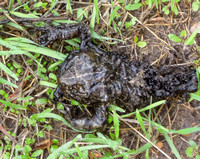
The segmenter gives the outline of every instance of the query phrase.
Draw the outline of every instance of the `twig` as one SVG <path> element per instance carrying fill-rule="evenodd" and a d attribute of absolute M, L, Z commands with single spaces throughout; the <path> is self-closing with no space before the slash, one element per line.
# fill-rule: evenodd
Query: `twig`
<path fill-rule="evenodd" d="M 1 25 L 5 24 L 11 21 L 16 23 L 17 22 L 25 22 L 29 21 L 30 22 L 45 21 L 61 20 L 69 20 L 69 18 L 67 17 L 50 17 L 46 18 L 26 18 L 28 19 L 20 18 L 14 19 L 10 18 L 12 19 L 9 18 L 9 20 L 2 20 L 4 21 L 0 22 L 0 26 Z"/>
<path fill-rule="evenodd" d="M 3 127 L 4 126 L 0 125 L 0 131 L 4 134 L 12 141 L 15 143 L 17 143 L 15 139 L 10 135 L 8 133 Z"/>
<path fill-rule="evenodd" d="M 177 51 L 172 47 L 165 41 L 159 37 L 150 29 L 144 24 L 139 20 L 136 18 L 136 21 L 151 33 L 159 40 L 164 44 L 166 45 L 172 50 Z M 127 11 L 128 15 L 132 18 L 134 17 L 131 13 Z M 125 10 L 124 7 L 119 4 L 118 5 L 124 10 Z"/>
<path fill-rule="evenodd" d="M 165 152 L 160 149 L 153 143 L 142 134 L 128 123 L 124 121 L 125 124 L 127 125 L 133 130 L 140 136 L 154 147 L 159 151 L 166 157 L 169 159 L 170 159 L 172 158 L 165 153 Z M 123 119 L 119 116 L 118 116 L 120 120 Z"/>

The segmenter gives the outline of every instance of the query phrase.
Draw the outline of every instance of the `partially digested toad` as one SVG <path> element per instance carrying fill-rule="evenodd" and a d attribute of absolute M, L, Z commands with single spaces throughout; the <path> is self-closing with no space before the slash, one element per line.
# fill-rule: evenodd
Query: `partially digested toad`
<path fill-rule="evenodd" d="M 160 71 L 147 64 L 137 61 L 131 61 L 127 58 L 113 52 L 103 52 L 90 42 L 89 30 L 88 26 L 81 24 L 76 24 L 65 27 L 55 28 L 50 28 L 43 30 L 44 34 L 39 40 L 42 44 L 46 45 L 58 39 L 68 39 L 76 36 L 80 36 L 82 41 L 80 49 L 73 52 L 65 59 L 61 66 L 58 76 L 58 86 L 54 94 L 55 101 L 64 96 L 67 98 L 71 98 L 76 100 L 82 104 L 91 105 L 93 109 L 93 116 L 84 116 L 80 118 L 74 117 L 71 112 L 71 109 L 65 104 L 67 120 L 68 119 L 74 128 L 85 130 L 93 130 L 102 127 L 107 118 L 107 109 L 110 104 L 114 104 L 125 108 L 131 111 L 137 106 L 149 104 L 151 96 L 160 99 L 182 92 L 192 92 L 197 90 L 198 83 L 195 70 L 191 70 L 177 73 L 173 67 L 163 67 Z"/>

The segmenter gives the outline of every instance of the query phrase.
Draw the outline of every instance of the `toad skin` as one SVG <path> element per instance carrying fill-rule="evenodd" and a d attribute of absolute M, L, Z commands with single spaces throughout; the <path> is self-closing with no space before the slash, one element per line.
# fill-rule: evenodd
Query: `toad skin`
<path fill-rule="evenodd" d="M 126 57 L 122 56 L 114 52 L 103 52 L 90 42 L 89 29 L 85 24 L 77 24 L 61 28 L 57 31 L 56 28 L 50 28 L 50 31 L 42 36 L 39 41 L 46 45 L 53 42 L 58 39 L 67 39 L 80 36 L 82 41 L 80 49 L 73 52 L 65 59 L 61 66 L 58 76 L 58 86 L 54 94 L 54 100 L 57 101 L 61 98 L 65 97 L 69 99 L 71 98 L 77 101 L 81 104 L 84 104 L 92 106 L 93 112 L 92 116 L 87 115 L 80 117 L 75 117 L 71 112 L 71 110 L 68 105 L 63 103 L 66 110 L 65 112 L 67 120 L 76 128 L 82 130 L 93 130 L 99 128 L 101 128 L 107 119 L 107 109 L 110 104 L 117 105 L 133 112 L 137 106 L 144 106 L 150 103 L 150 99 L 151 95 L 155 99 L 163 99 L 169 96 L 173 96 L 183 92 L 193 92 L 197 90 L 198 82 L 196 75 L 196 70 L 186 70 L 182 72 L 173 70 L 178 70 L 177 68 L 165 67 L 159 70 L 139 61 L 132 61 Z M 51 37 L 51 33 L 53 33 Z"/>

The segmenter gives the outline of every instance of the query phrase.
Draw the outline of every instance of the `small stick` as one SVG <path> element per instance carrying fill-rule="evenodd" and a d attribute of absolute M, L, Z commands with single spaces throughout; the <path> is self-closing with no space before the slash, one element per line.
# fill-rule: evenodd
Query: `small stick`
<path fill-rule="evenodd" d="M 61 20 L 69 20 L 69 18 L 67 17 L 46 17 L 42 18 L 30 18 L 24 19 L 26 18 L 19 18 L 13 20 L 16 22 L 31 22 L 42 21 L 46 21 Z M 8 20 L 4 20 L 0 22 L 0 25 L 7 24 L 8 22 L 12 22 L 11 21 L 9 18 Z"/>
<path fill-rule="evenodd" d="M 4 134 L 12 141 L 15 143 L 17 143 L 15 139 L 10 135 L 8 133 L 3 127 L 4 126 L 0 125 L 0 131 Z"/>

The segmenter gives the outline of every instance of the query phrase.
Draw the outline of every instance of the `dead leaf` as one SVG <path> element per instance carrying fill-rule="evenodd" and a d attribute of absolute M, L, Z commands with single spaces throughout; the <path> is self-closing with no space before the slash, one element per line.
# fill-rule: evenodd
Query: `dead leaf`
<path fill-rule="evenodd" d="M 53 144 L 52 140 L 48 139 L 46 140 L 45 140 L 37 144 L 35 144 L 36 149 L 40 149 L 44 150 L 45 149 L 49 149 L 49 147 Z"/>
<path fill-rule="evenodd" d="M 190 137 L 191 134 L 183 134 L 182 136 L 186 137 Z"/>
<path fill-rule="evenodd" d="M 92 159 L 98 159 L 102 157 L 104 157 L 100 154 L 95 152 L 89 151 L 89 158 Z"/>
<path fill-rule="evenodd" d="M 196 23 L 190 28 L 190 32 L 193 33 L 199 26 L 200 28 L 200 21 Z M 200 31 L 198 32 L 199 34 L 200 32 Z"/>
<path fill-rule="evenodd" d="M 160 141 L 155 144 L 159 149 L 163 148 L 163 143 Z"/>

